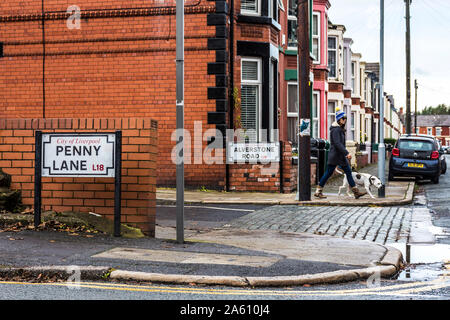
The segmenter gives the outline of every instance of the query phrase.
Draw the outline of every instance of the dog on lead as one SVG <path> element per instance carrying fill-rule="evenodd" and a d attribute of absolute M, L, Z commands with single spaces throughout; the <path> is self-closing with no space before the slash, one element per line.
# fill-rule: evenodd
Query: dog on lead
<path fill-rule="evenodd" d="M 357 186 L 364 186 L 364 187 L 367 192 L 371 197 L 371 198 L 375 198 L 370 191 L 370 187 L 373 186 L 378 189 L 382 186 L 382 182 L 381 181 L 378 177 L 365 173 L 352 172 L 352 176 Z M 343 189 L 347 189 L 347 193 L 350 197 L 351 195 L 349 191 L 350 190 L 347 179 L 344 172 L 338 169 L 335 170 L 339 173 L 339 174 L 344 175 L 343 184 L 343 185 L 339 187 L 339 191 L 338 195 L 340 196 Z"/>

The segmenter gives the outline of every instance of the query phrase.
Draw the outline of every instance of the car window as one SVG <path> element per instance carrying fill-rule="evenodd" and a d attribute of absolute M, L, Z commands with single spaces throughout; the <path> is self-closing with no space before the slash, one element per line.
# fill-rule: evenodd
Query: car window
<path fill-rule="evenodd" d="M 433 149 L 433 145 L 431 142 L 416 140 L 400 140 L 399 143 L 399 149 L 404 149 L 418 151 L 432 151 Z"/>

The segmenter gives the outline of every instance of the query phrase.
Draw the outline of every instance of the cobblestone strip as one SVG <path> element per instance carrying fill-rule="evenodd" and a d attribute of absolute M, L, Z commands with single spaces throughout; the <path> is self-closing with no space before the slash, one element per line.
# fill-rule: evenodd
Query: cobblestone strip
<path fill-rule="evenodd" d="M 347 215 L 352 214 L 358 210 L 358 209 L 359 208 L 356 207 L 352 208 L 344 208 L 341 212 L 341 214 L 333 216 L 329 222 L 330 226 L 327 231 L 327 234 L 334 236 L 339 232 L 342 226 L 339 222 L 341 220 Z"/>
<path fill-rule="evenodd" d="M 306 228 L 304 232 L 311 232 L 313 233 L 317 231 L 322 225 L 327 223 L 329 220 L 329 218 L 336 214 L 336 208 L 331 207 L 327 207 L 325 211 L 322 211 L 320 215 L 318 215 L 314 221 Z"/>
<path fill-rule="evenodd" d="M 405 208 L 399 208 L 391 221 L 391 225 L 388 231 L 387 238 L 386 236 L 385 243 L 390 242 L 396 242 L 398 237 L 399 229 L 400 231 L 401 222 L 404 216 Z"/>
<path fill-rule="evenodd" d="M 363 226 L 363 222 L 366 216 L 369 215 L 372 209 L 373 208 L 361 208 L 361 210 L 360 210 L 353 215 L 354 216 L 350 218 L 347 223 L 353 225 Z"/>
<path fill-rule="evenodd" d="M 388 234 L 388 231 L 390 227 L 391 223 L 391 219 L 395 214 L 398 208 L 389 208 L 388 212 L 383 216 L 382 220 L 377 221 L 377 220 L 374 221 L 378 222 L 377 225 L 380 224 L 380 226 L 376 235 L 376 236 L 373 241 L 384 244 Z"/>
<path fill-rule="evenodd" d="M 259 210 L 237 219 L 231 222 L 230 226 L 236 228 L 246 228 L 252 230 L 260 229 L 281 230 L 289 232 L 304 232 L 334 236 L 352 239 L 367 240 L 383 244 L 395 242 L 407 242 L 411 224 L 411 219 L 413 212 L 412 208 L 392 207 L 336 207 L 332 206 L 312 207 L 284 206 L 274 206 Z"/>
<path fill-rule="evenodd" d="M 406 208 L 403 212 L 403 213 L 400 224 L 399 231 L 397 232 L 397 236 L 396 241 L 402 243 L 406 243 L 408 240 L 410 230 L 411 216 L 412 218 L 411 213 L 412 209 L 408 208 Z"/>
<path fill-rule="evenodd" d="M 312 219 L 311 214 L 311 209 L 307 208 L 309 209 L 306 209 L 302 210 L 302 214 L 298 214 L 297 212 L 292 212 L 292 219 L 289 224 L 288 228 L 285 229 L 285 231 L 290 232 L 299 232 L 295 230 L 298 230 L 301 226 L 301 225 L 305 223 L 309 220 Z"/>
<path fill-rule="evenodd" d="M 353 208 L 345 214 L 342 216 L 341 216 L 337 222 L 337 224 L 345 226 L 347 223 L 350 217 L 357 213 L 357 212 L 362 209 L 360 207 L 357 207 Z"/>
<path fill-rule="evenodd" d="M 378 215 L 382 212 L 382 208 L 376 207 L 378 208 L 370 208 L 372 209 L 366 216 L 363 221 L 364 229 L 362 227 L 360 230 L 360 234 L 361 238 L 360 239 L 366 240 L 368 237 L 369 232 L 371 229 L 374 221 Z"/>
<path fill-rule="evenodd" d="M 365 237 L 366 240 L 375 241 L 381 228 L 381 225 L 383 220 L 388 213 L 389 212 L 389 208 L 383 208 L 378 212 L 368 219 L 367 224 L 369 228 L 369 229 Z"/>
<path fill-rule="evenodd" d="M 322 218 L 323 213 L 328 211 L 333 208 L 331 207 L 320 207 L 320 208 L 317 212 L 317 208 L 311 208 L 308 212 L 308 214 L 312 217 L 307 220 L 305 220 L 298 224 L 297 229 L 296 227 L 295 232 L 307 232 L 308 228 L 309 230 L 313 224 L 318 221 Z"/>
<path fill-rule="evenodd" d="M 384 244 L 386 241 L 388 237 L 389 233 L 392 228 L 392 222 L 398 210 L 398 208 L 390 208 L 390 210 L 388 214 L 383 221 L 380 231 L 379 235 L 377 237 L 376 242 L 378 242 Z"/>
<path fill-rule="evenodd" d="M 404 208 L 400 208 L 403 209 L 400 211 L 401 215 L 399 218 L 399 220 L 395 222 L 395 225 L 397 229 L 395 235 L 395 242 L 398 242 L 402 240 L 402 238 L 406 238 L 402 235 L 402 227 L 405 221 L 405 216 L 406 218 L 408 209 Z"/>
<path fill-rule="evenodd" d="M 355 234 L 357 233 L 361 226 L 355 223 L 358 218 L 362 215 L 363 215 L 366 210 L 366 208 L 360 207 L 362 208 L 357 208 L 359 209 L 351 214 L 353 215 L 348 216 L 344 222 L 344 226 L 349 226 L 343 235 L 344 238 L 354 238 Z"/>
<path fill-rule="evenodd" d="M 264 210 L 257 211 L 246 216 L 242 218 L 237 219 L 232 225 L 233 227 L 242 228 L 247 228 L 253 230 L 261 228 L 265 224 L 267 224 L 273 218 L 283 213 L 275 211 L 269 211 L 266 209 L 262 209 Z"/>

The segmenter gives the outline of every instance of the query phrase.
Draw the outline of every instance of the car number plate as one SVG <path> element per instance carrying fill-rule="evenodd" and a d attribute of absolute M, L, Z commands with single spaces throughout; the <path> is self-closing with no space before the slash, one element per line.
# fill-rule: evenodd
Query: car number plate
<path fill-rule="evenodd" d="M 408 163 L 408 167 L 423 168 L 424 166 L 424 164 L 416 163 Z"/>

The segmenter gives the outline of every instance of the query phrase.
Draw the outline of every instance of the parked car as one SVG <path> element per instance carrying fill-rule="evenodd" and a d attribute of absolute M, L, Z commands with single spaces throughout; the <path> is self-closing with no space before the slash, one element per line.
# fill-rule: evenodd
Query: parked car
<path fill-rule="evenodd" d="M 439 179 L 442 169 L 441 157 L 443 153 L 439 145 L 438 140 L 431 136 L 418 135 L 415 134 L 411 135 L 401 135 L 392 150 L 389 162 L 389 169 L 388 180 L 392 181 L 395 176 L 408 176 L 419 177 L 425 179 L 431 179 L 434 184 L 439 183 Z"/>
<path fill-rule="evenodd" d="M 450 147 L 448 146 L 443 146 L 444 153 L 449 154 L 450 154 Z"/>

